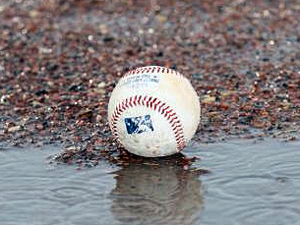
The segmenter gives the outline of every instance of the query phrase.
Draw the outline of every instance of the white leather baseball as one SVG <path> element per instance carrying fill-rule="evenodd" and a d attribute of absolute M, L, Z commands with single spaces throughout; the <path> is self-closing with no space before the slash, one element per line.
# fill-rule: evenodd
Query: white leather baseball
<path fill-rule="evenodd" d="M 111 95 L 108 106 L 108 117 L 110 128 L 113 134 L 128 151 L 135 154 L 148 157 L 167 156 L 181 151 L 194 135 L 198 126 L 200 119 L 200 106 L 199 99 L 189 80 L 176 71 L 168 68 L 153 66 L 148 66 L 135 69 L 126 73 L 118 82 Z"/>

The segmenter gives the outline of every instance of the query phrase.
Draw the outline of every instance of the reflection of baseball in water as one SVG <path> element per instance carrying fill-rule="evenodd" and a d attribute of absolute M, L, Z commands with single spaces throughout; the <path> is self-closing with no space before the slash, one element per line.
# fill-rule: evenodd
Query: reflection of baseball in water
<path fill-rule="evenodd" d="M 114 173 L 114 177 L 116 184 L 110 196 L 112 200 L 112 213 L 115 219 L 122 224 L 141 224 L 182 225 L 201 224 L 200 219 L 201 212 L 204 204 L 203 199 L 204 189 L 201 183 L 200 178 L 201 170 L 192 171 L 190 170 L 185 170 L 178 166 L 171 165 L 167 162 L 157 166 L 141 165 L 133 164 L 124 167 Z"/>
<path fill-rule="evenodd" d="M 195 133 L 200 120 L 200 105 L 198 97 L 189 80 L 177 72 L 168 68 L 152 66 L 140 68 L 127 72 L 120 80 L 111 95 L 108 107 L 108 118 L 111 129 L 114 135 L 127 150 L 135 154 L 148 157 L 164 156 L 173 154 L 182 150 Z"/>

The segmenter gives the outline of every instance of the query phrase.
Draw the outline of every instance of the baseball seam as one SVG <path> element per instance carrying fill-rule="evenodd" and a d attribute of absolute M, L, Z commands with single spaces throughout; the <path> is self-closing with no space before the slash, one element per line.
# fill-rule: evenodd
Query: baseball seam
<path fill-rule="evenodd" d="M 122 113 L 128 109 L 135 106 L 144 106 L 160 113 L 163 117 L 167 119 L 174 133 L 177 147 L 178 151 L 180 151 L 186 146 L 186 142 L 184 138 L 184 134 L 182 125 L 175 111 L 169 106 L 164 102 L 160 101 L 158 98 L 149 96 L 136 95 L 129 98 L 125 99 L 117 105 L 112 115 L 110 122 L 110 126 L 114 136 L 119 140 L 117 129 L 117 123 L 120 118 Z"/>
<path fill-rule="evenodd" d="M 129 76 L 130 75 L 134 75 L 146 73 L 172 73 L 179 76 L 183 76 L 180 73 L 174 70 L 168 68 L 156 66 L 150 66 L 146 67 L 141 67 L 127 72 L 124 76 L 125 77 Z"/>

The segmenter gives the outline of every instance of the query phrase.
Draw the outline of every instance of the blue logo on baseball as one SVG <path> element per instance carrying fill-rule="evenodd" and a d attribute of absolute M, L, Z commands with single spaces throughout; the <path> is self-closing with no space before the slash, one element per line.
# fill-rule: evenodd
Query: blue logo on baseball
<path fill-rule="evenodd" d="M 127 133 L 130 134 L 141 134 L 139 133 L 154 131 L 153 124 L 152 126 L 152 121 L 150 115 L 144 115 L 146 116 L 142 116 L 127 118 L 125 118 L 125 124 L 127 129 Z"/>

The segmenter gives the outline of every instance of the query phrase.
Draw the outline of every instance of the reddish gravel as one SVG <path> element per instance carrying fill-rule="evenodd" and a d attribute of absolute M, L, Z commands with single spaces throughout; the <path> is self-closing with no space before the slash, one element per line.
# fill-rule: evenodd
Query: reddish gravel
<path fill-rule="evenodd" d="M 201 98 L 202 114 L 202 121 L 194 140 L 205 143 L 237 138 L 252 138 L 275 137 L 288 141 L 295 140 L 299 134 L 300 118 L 300 2 L 296 0 L 292 1 L 246 1 L 242 0 L 192 1 L 143 1 L 73 0 L 69 1 L 55 0 L 16 0 L 12 1 L 0 0 L 0 149 L 8 145 L 23 146 L 30 144 L 38 146 L 63 142 L 64 152 L 55 158 L 59 161 L 89 165 L 96 165 L 100 159 L 106 158 L 113 162 L 127 162 L 130 155 L 125 152 L 118 156 L 116 143 L 113 139 L 107 125 L 106 110 L 109 96 L 119 78 L 129 69 L 147 65 L 157 65 L 171 67 L 189 77 Z"/>

